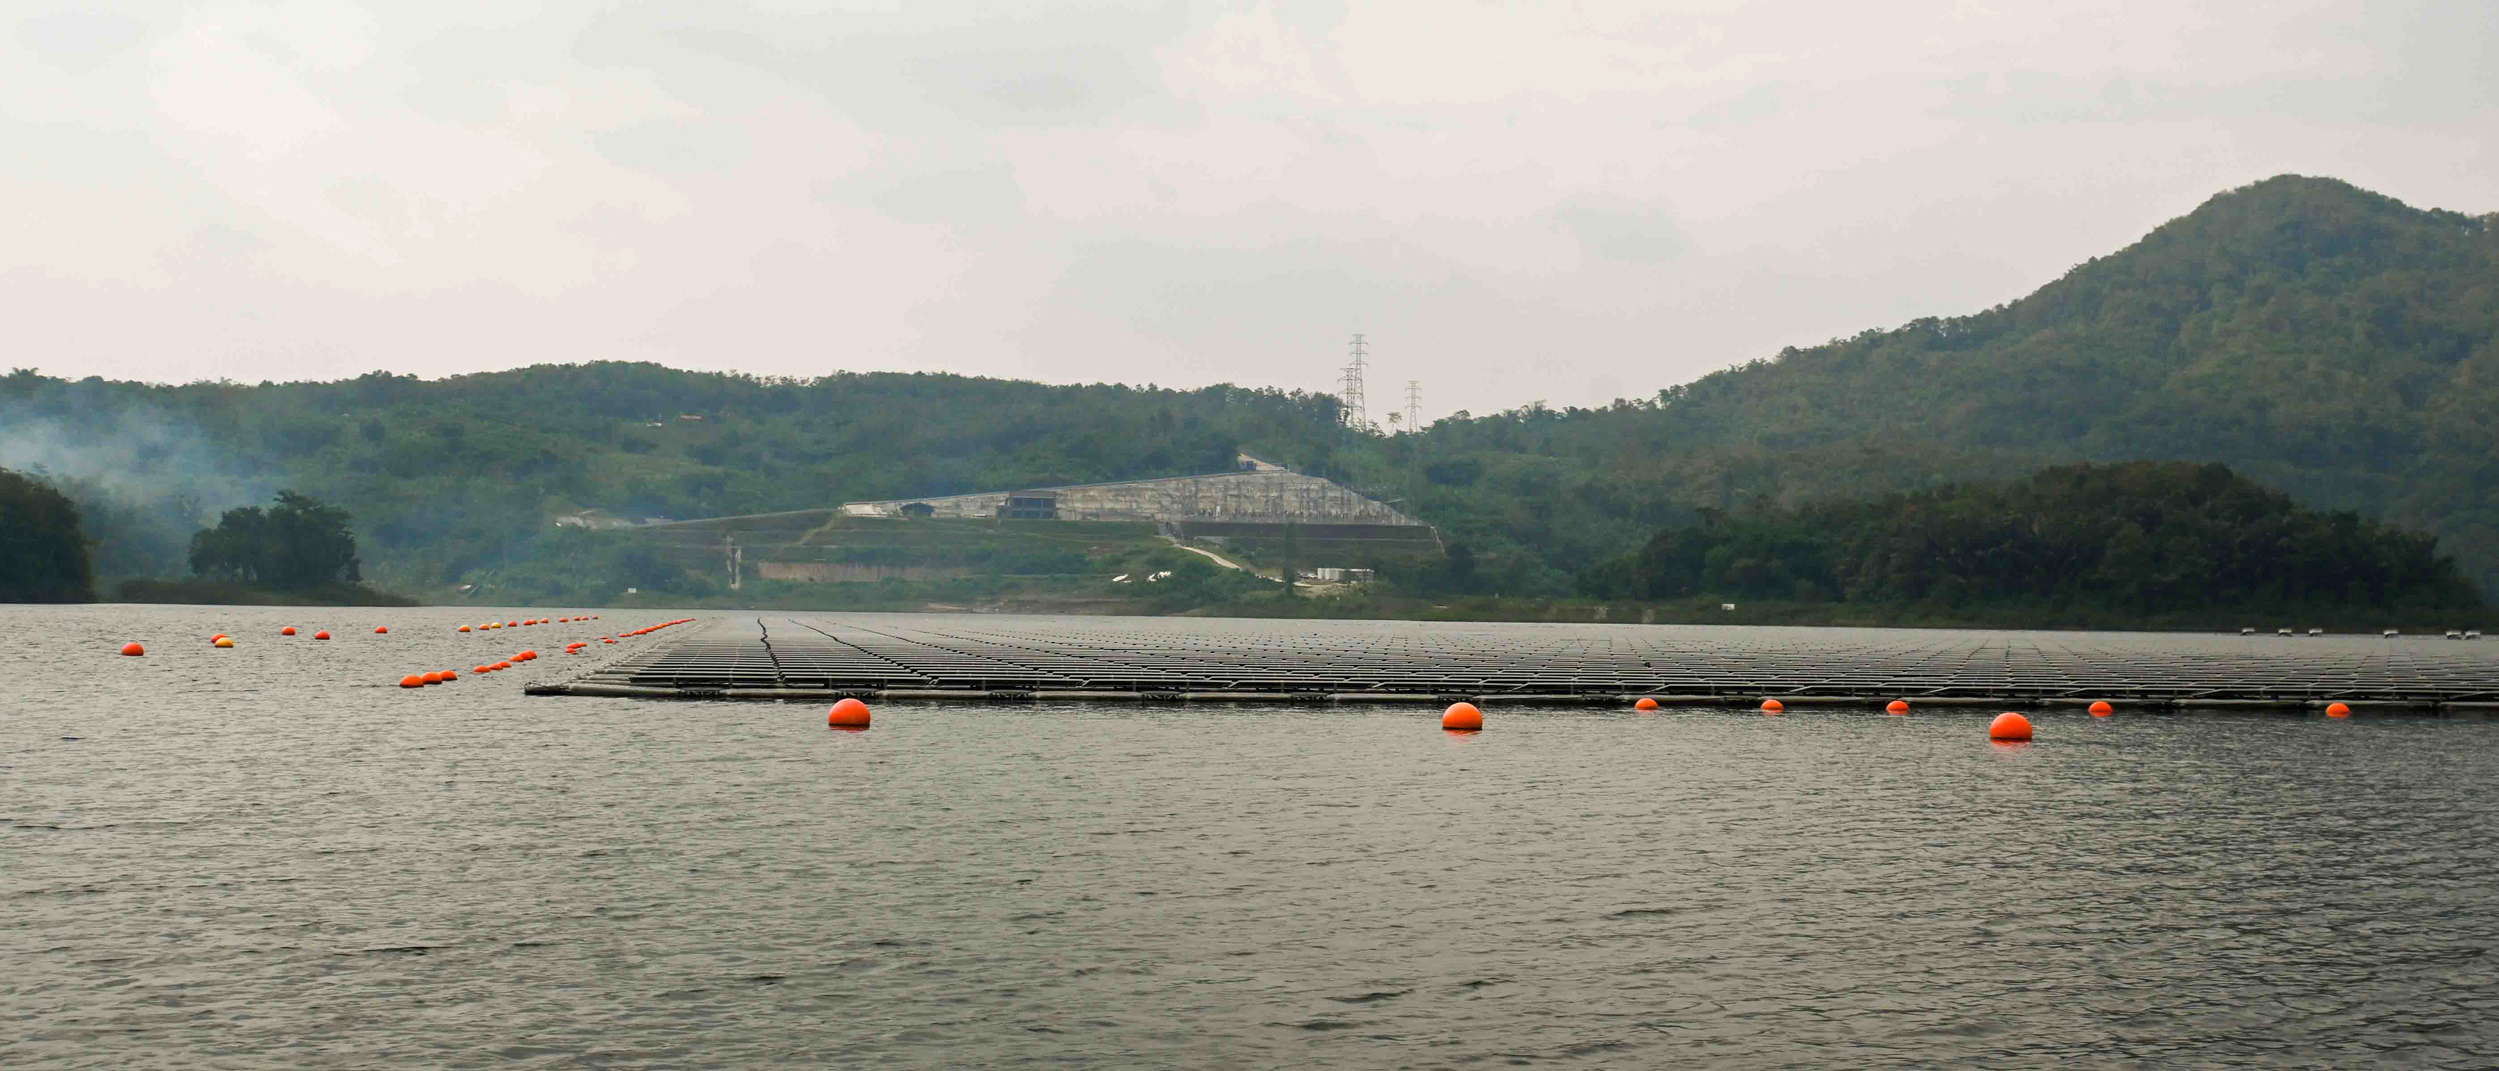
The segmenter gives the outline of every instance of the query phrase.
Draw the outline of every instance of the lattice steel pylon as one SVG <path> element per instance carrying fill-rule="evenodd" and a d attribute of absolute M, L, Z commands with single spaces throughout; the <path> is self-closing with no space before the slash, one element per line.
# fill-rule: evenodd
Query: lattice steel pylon
<path fill-rule="evenodd" d="M 1420 431 L 1419 411 L 1420 389 L 1418 380 L 1409 380 L 1406 387 L 1406 428 L 1412 431 Z"/>
<path fill-rule="evenodd" d="M 1362 333 L 1355 333 L 1351 340 L 1349 362 L 1341 371 L 1340 418 L 1346 426 L 1365 431 L 1371 429 L 1368 418 L 1363 375 L 1366 361 L 1365 338 Z"/>

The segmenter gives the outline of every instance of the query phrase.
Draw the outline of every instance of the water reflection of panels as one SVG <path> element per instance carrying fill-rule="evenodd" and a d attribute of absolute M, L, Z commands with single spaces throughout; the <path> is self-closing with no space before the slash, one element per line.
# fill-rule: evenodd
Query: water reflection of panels
<path fill-rule="evenodd" d="M 2337 699 L 2499 701 L 2499 644 L 2352 637 L 2286 640 L 2237 636 L 1726 627 L 1177 620 L 908 615 L 831 615 L 718 621 L 578 679 L 582 682 L 697 689 L 865 690 L 903 688 L 974 691 L 1274 694 L 1540 695 L 1847 696 L 1851 697 L 2322 701 Z"/>

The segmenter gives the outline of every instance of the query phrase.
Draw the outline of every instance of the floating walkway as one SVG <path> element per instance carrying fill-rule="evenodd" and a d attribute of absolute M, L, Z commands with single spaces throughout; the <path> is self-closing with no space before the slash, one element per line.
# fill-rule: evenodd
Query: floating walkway
<path fill-rule="evenodd" d="M 2145 705 L 2371 703 L 2434 707 L 2499 706 L 2499 643 L 2421 637 L 2301 637 L 1812 628 L 848 614 L 707 619 L 560 682 L 531 685 L 530 694 L 667 698 L 835 699 L 1035 699 L 1342 702 L 1615 702 L 1648 695 L 1667 703 L 1857 702 L 2082 704 L 2098 700 Z"/>

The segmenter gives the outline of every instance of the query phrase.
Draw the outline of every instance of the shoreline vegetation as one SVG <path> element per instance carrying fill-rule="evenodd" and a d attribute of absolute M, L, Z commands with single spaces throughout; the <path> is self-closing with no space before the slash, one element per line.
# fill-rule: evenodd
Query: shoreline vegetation
<path fill-rule="evenodd" d="M 432 605 L 413 598 L 384 591 L 359 583 L 340 582 L 300 588 L 282 589 L 227 581 L 133 578 L 112 587 L 113 602 L 127 603 L 255 606 L 361 606 L 406 607 Z"/>
<path fill-rule="evenodd" d="M 2324 629 L 2335 635 L 2373 635 L 2392 627 L 2408 634 L 2483 627 L 2482 613 L 2469 610 L 2357 610 L 2351 607 L 2282 605 L 2132 614 L 2099 607 L 2071 605 L 2001 606 L 1883 605 L 1777 600 L 1739 601 L 1731 611 L 1715 598 L 1655 601 L 1533 596 L 1424 597 L 1377 590 L 1283 598 L 1273 593 L 1170 610 L 1137 600 L 1080 591 L 1004 593 L 967 597 L 919 585 L 857 584 L 773 585 L 774 590 L 690 598 L 662 593 L 569 604 L 623 612 L 640 609 L 792 613 L 910 613 L 1233 618 L 1284 620 L 1340 620 L 1983 629 L 2029 631 L 2226 632 Z M 427 606 L 504 605 L 488 599 L 420 603 Z"/>

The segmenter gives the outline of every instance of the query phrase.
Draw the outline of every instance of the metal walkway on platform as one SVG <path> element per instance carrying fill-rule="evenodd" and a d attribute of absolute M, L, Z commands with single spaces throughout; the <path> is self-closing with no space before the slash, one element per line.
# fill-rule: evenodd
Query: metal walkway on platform
<path fill-rule="evenodd" d="M 1640 695 L 1693 702 L 1853 700 L 2085 702 L 2097 699 L 2145 704 L 2378 702 L 2441 706 L 2499 703 L 2499 644 L 2420 637 L 2304 637 L 1696 626 L 1516 624 L 846 614 L 709 619 L 566 680 L 531 686 L 531 694 L 722 698 L 1028 698 L 1397 701 L 1487 700 L 1598 701 Z"/>

